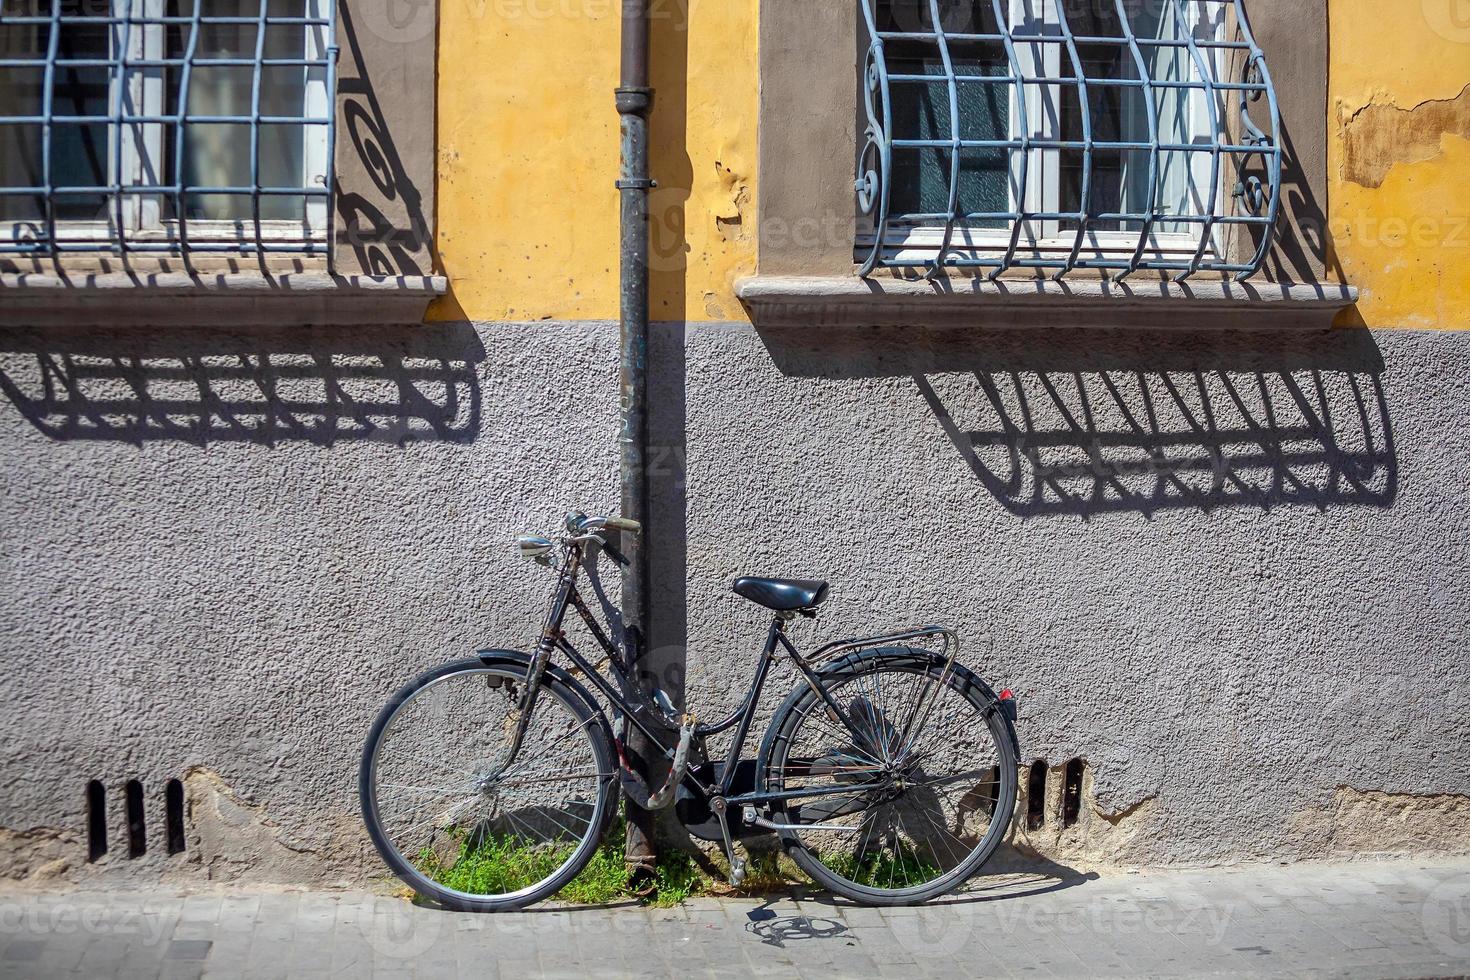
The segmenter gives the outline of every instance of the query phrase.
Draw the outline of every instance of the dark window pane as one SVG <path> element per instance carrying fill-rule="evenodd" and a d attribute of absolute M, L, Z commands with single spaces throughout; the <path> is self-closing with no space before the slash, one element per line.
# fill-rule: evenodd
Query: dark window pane
<path fill-rule="evenodd" d="M 1118 18 L 1114 0 L 1062 0 L 1061 7 L 1072 33 L 1078 36 L 1107 37 L 1123 37 L 1125 32 Z M 1124 5 L 1125 9 L 1131 11 L 1146 7 L 1161 6 L 1169 0 L 1151 0 L 1147 3 L 1140 3 L 1135 0 L 1127 0 Z M 1048 4 L 1054 0 L 1045 0 Z M 1130 12 L 1130 21 L 1133 16 Z"/>
<path fill-rule="evenodd" d="M 898 140 L 951 140 L 953 136 L 949 86 L 938 41 L 932 38 L 888 41 L 886 55 L 889 75 L 934 75 L 934 82 L 892 83 L 892 136 Z M 949 213 L 954 154 L 948 147 L 894 149 L 891 207 L 894 214 Z M 1004 213 L 1009 211 L 1008 166 L 1009 154 L 1005 148 L 965 148 L 959 155 L 956 213 Z M 1006 141 L 1009 137 L 1009 84 L 960 80 L 957 84 L 960 139 Z M 1000 41 L 948 40 L 950 62 L 957 77 L 1003 77 L 1009 75 L 1009 63 Z M 941 26 L 946 33 L 996 33 L 996 27 L 989 3 L 941 3 Z M 928 3 L 894 3 L 880 7 L 879 30 L 934 31 Z M 981 222 L 984 226 L 1004 227 L 1004 218 Z"/>
<path fill-rule="evenodd" d="M 946 33 L 998 33 L 991 3 L 987 0 L 940 0 L 938 5 L 940 13 L 940 26 Z M 877 5 L 875 18 L 880 31 L 932 32 L 935 27 L 929 0 L 891 0 Z"/>
<path fill-rule="evenodd" d="M 0 185 L 17 188 L 45 186 L 41 163 L 41 139 L 42 127 L 38 124 L 8 124 L 0 127 Z M 42 70 L 30 68 L 0 69 L 0 114 L 14 116 L 38 115 L 41 111 L 41 94 Z M 39 220 L 44 214 L 41 196 L 25 194 L 0 196 L 0 220 Z M 29 52 L 6 52 L 5 57 L 27 57 Z M 9 234 L 9 229 L 2 229 L 0 233 Z"/>
<path fill-rule="evenodd" d="M 1149 143 L 1148 100 L 1142 87 L 1099 84 L 1096 80 L 1142 80 L 1131 46 L 1121 44 L 1078 43 L 1077 48 L 1086 85 L 1086 110 L 1094 144 Z M 1066 148 L 1059 152 L 1060 193 L 1059 210 L 1091 214 L 1146 211 L 1150 208 L 1148 153 L 1103 146 L 1093 150 L 1091 193 L 1085 208 L 1083 198 L 1084 151 Z M 1074 36 L 1122 37 L 1126 34 L 1111 4 L 1102 5 L 1070 0 L 1064 7 Z M 1083 95 L 1076 85 L 1062 85 L 1059 94 L 1062 140 L 1078 141 L 1085 139 Z M 1158 13 L 1144 10 L 1130 18 L 1130 26 L 1144 37 L 1155 37 L 1158 25 L 1145 23 L 1151 16 L 1156 22 Z M 1137 222 L 1092 219 L 1088 228 L 1099 231 L 1127 231 L 1142 226 Z M 1062 55 L 1061 77 L 1076 78 L 1076 70 L 1069 56 Z M 1074 218 L 1061 221 L 1063 230 L 1075 230 L 1081 223 Z"/>
<path fill-rule="evenodd" d="M 108 116 L 110 73 L 108 67 L 67 65 L 65 61 L 107 59 L 111 48 L 106 25 L 68 25 L 61 27 L 57 42 L 58 65 L 54 72 L 53 117 Z M 50 176 L 53 187 L 92 187 L 110 184 L 112 162 L 109 153 L 108 128 L 105 122 L 56 123 L 52 129 Z M 0 184 L 13 187 L 46 186 L 40 126 L 10 126 L 0 133 Z M 0 70 L 0 115 L 40 115 L 43 111 L 44 68 L 26 67 Z M 9 25 L 0 37 L 5 59 L 45 59 L 49 42 L 49 25 Z M 82 192 L 56 196 L 54 213 L 58 220 L 93 220 L 106 218 L 106 194 Z M 44 214 L 44 200 L 40 195 L 5 196 L 0 205 L 5 220 L 40 220 Z M 45 13 L 37 4 L 22 4 L 21 14 Z"/>
<path fill-rule="evenodd" d="M 1156 115 L 1159 142 L 1189 145 L 1198 141 L 1192 118 L 1190 89 L 1158 88 L 1151 95 L 1141 86 L 1099 85 L 1096 80 L 1142 80 L 1137 59 L 1129 46 L 1117 44 L 1078 44 L 1078 51 L 1087 85 L 1088 117 L 1094 142 L 1103 145 L 1094 150 L 1090 201 L 1084 209 L 1082 186 L 1084 151 L 1070 148 L 1059 152 L 1060 210 L 1096 215 L 1105 213 L 1178 214 L 1191 212 L 1191 199 L 1200 196 L 1192 178 L 1190 153 L 1182 151 L 1161 152 L 1151 181 L 1150 152 L 1104 144 L 1131 143 L 1148 145 L 1153 137 L 1149 124 L 1150 107 Z M 1067 5 L 1071 29 L 1079 36 L 1124 37 L 1126 32 L 1111 8 L 1079 2 Z M 1171 8 L 1153 4 L 1127 5 L 1130 30 L 1141 39 L 1182 37 Z M 1184 49 L 1145 46 L 1139 51 L 1148 78 L 1187 81 L 1193 76 L 1188 54 Z M 1083 140 L 1083 102 L 1076 85 L 1062 85 L 1059 94 L 1062 139 Z M 1141 220 L 1093 220 L 1088 227 L 1099 231 L 1134 231 L 1142 229 Z M 1070 58 L 1062 57 L 1062 76 L 1076 77 Z M 1176 223 L 1155 225 L 1157 231 L 1185 231 Z M 1074 218 L 1061 223 L 1064 230 L 1075 230 L 1080 223 Z"/>

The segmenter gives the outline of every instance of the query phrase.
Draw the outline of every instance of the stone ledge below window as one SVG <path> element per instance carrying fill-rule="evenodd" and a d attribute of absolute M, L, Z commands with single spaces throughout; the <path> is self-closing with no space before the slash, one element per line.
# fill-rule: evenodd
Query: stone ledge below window
<path fill-rule="evenodd" d="M 441 276 L 341 276 L 308 272 L 271 274 L 101 273 L 59 276 L 28 273 L 0 274 L 0 324 L 45 326 L 89 324 L 103 326 L 193 326 L 411 324 L 421 322 L 430 300 L 447 292 L 447 280 Z"/>
<path fill-rule="evenodd" d="M 1183 330 L 1328 328 L 1339 311 L 1356 303 L 1357 289 L 1337 284 L 1310 285 L 1194 280 L 1183 283 L 1137 278 L 1119 283 L 1105 280 L 967 279 L 914 280 L 894 278 L 750 276 L 737 281 L 734 289 L 757 327 L 810 328 L 854 326 L 925 326 L 993 328 L 1119 328 Z"/>

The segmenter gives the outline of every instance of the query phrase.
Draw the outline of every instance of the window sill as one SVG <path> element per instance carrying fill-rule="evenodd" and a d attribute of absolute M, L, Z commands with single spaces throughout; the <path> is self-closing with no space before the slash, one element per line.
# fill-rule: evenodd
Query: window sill
<path fill-rule="evenodd" d="M 329 275 L 325 273 L 240 274 L 128 273 L 82 274 L 61 276 L 20 273 L 0 275 L 0 323 L 45 326 L 90 323 L 106 326 L 169 325 L 274 326 L 401 324 L 421 322 L 429 301 L 448 290 L 443 276 L 382 277 Z"/>
<path fill-rule="evenodd" d="M 736 292 L 757 327 L 926 326 L 971 326 L 985 328 L 1130 328 L 1187 330 L 1329 328 L 1336 313 L 1358 301 L 1356 288 L 1334 284 L 1291 285 L 1198 279 L 1182 284 L 1138 277 L 1119 283 L 1096 279 L 1053 281 L 1049 279 L 942 279 L 934 282 L 893 278 L 752 276 L 736 281 Z"/>

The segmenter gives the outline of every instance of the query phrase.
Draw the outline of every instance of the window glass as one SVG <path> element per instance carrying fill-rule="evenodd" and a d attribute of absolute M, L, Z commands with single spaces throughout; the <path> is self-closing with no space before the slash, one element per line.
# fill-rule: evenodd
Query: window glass
<path fill-rule="evenodd" d="M 113 28 L 106 24 L 64 24 L 59 28 L 52 112 L 59 117 L 108 115 L 110 72 L 107 66 L 66 64 L 71 61 L 106 60 L 111 57 Z M 0 116 L 40 116 L 43 112 L 44 63 L 50 40 L 50 25 L 21 23 L 0 27 L 0 50 L 5 60 L 36 60 L 41 64 L 0 68 Z M 112 183 L 107 123 L 57 121 L 52 128 L 51 173 L 53 187 L 104 187 Z M 8 123 L 0 135 L 0 185 L 11 187 L 45 187 L 41 124 L 37 123 Z M 58 219 L 99 220 L 107 219 L 107 195 L 99 192 L 69 192 L 55 196 L 55 215 Z M 44 198 L 38 194 L 4 195 L 0 202 L 5 220 L 36 221 L 44 217 Z M 4 0 L 4 13 L 21 17 L 48 16 L 50 8 L 43 0 Z"/>
<path fill-rule="evenodd" d="M 1184 147 L 1211 147 L 1216 139 L 1194 58 L 1187 45 L 1151 42 L 1183 42 L 1192 30 L 1198 41 L 1214 40 L 1224 7 L 1187 3 L 1182 18 L 1175 3 L 1122 3 L 1102 0 L 1006 0 L 1007 24 L 999 25 L 990 0 L 940 0 L 937 26 L 929 0 L 880 0 L 872 7 L 889 79 L 892 149 L 889 212 L 898 223 L 939 224 L 949 215 L 954 156 L 951 99 L 957 97 L 960 140 L 1004 142 L 1021 139 L 1023 98 L 1029 137 L 1039 145 L 1027 163 L 1024 183 L 1031 198 L 1022 201 L 1021 154 L 1017 147 L 963 147 L 959 151 L 955 216 L 968 229 L 1005 229 L 1011 213 L 1062 215 L 1032 222 L 1032 234 L 1071 237 L 1087 214 L 1090 231 L 1139 233 L 1145 222 L 1116 215 L 1156 213 L 1153 233 L 1194 233 L 1199 225 L 1166 220 L 1170 214 L 1197 215 L 1208 209 L 1208 156 Z M 1010 31 L 1022 84 L 1010 84 L 1013 66 L 1000 32 Z M 957 94 L 952 96 L 944 55 L 947 49 Z M 943 145 L 905 146 L 905 140 Z M 1068 30 L 1075 44 L 1063 43 Z"/>
<path fill-rule="evenodd" d="M 938 38 L 891 40 L 886 53 L 889 74 L 938 76 L 934 82 L 893 83 L 891 90 L 894 139 L 952 140 L 950 93 Z M 948 214 L 953 152 L 948 146 L 894 150 L 892 208 L 899 213 Z M 977 147 L 960 150 L 957 210 L 965 214 L 1010 212 L 1007 149 Z M 957 85 L 961 140 L 1004 141 L 1010 138 L 1009 87 L 1005 84 L 959 81 Z M 1005 77 L 1010 71 L 1002 41 L 946 36 L 951 63 L 957 77 Z M 939 5 L 945 35 L 998 34 L 991 3 L 949 0 Z M 881 8 L 879 30 L 934 32 L 928 2 L 895 2 Z M 976 220 L 974 227 L 1006 227 L 1005 218 Z"/>
<path fill-rule="evenodd" d="M 1209 146 L 1209 134 L 1196 133 L 1194 104 L 1203 97 L 1201 91 L 1160 85 L 1150 92 L 1141 86 L 1098 84 L 1097 80 L 1141 81 L 1137 58 L 1141 56 L 1149 79 L 1157 81 L 1188 81 L 1191 77 L 1191 58 L 1186 48 L 1141 45 L 1137 57 L 1127 44 L 1079 41 L 1076 46 L 1085 78 L 1092 139 L 1098 143 L 1148 144 L 1150 99 L 1158 116 L 1160 144 L 1189 145 L 1198 139 Z M 1157 180 L 1150 182 L 1150 150 L 1107 146 L 1093 149 L 1092 184 L 1086 208 L 1083 199 L 1084 150 L 1077 148 L 1059 149 L 1059 211 L 1090 214 L 1145 213 L 1156 207 L 1163 214 L 1197 211 L 1200 205 L 1192 203 L 1191 152 L 1179 150 L 1159 152 Z M 1113 4 L 1067 3 L 1069 29 L 1077 37 L 1122 38 L 1126 36 Z M 1137 38 L 1179 40 L 1184 38 L 1171 4 L 1126 4 L 1133 33 Z M 1059 86 L 1061 140 L 1081 142 L 1084 138 L 1082 97 L 1077 85 Z M 1088 228 L 1100 231 L 1141 231 L 1142 221 L 1091 218 Z M 1061 77 L 1077 77 L 1070 57 L 1061 57 Z M 1063 230 L 1076 230 L 1078 219 L 1063 219 Z M 1159 223 L 1154 227 L 1160 231 L 1176 230 L 1177 224 Z"/>
<path fill-rule="evenodd" d="M 160 228 L 166 219 L 182 218 L 231 222 L 231 229 L 204 230 L 209 236 L 238 237 L 236 227 L 254 216 L 253 185 L 284 191 L 259 195 L 260 218 L 319 226 L 325 217 L 325 200 L 294 191 L 325 186 L 327 93 L 325 61 L 329 29 L 322 24 L 260 23 L 261 0 L 64 0 L 53 28 L 51 0 L 0 0 L 0 140 L 0 215 L 7 235 L 33 238 L 46 213 L 45 188 L 51 185 L 55 219 L 61 222 L 106 222 L 106 232 L 73 225 L 57 234 L 58 242 L 85 242 Z M 267 18 L 322 18 L 322 0 L 265 0 Z M 51 87 L 49 148 L 44 145 L 47 66 L 53 29 L 57 31 Z M 182 195 L 182 216 L 172 187 L 201 188 Z M 293 121 L 305 117 L 323 119 L 314 125 Z M 107 23 L 127 12 L 131 22 Z"/>
<path fill-rule="evenodd" d="M 254 68 L 217 62 L 254 58 L 259 38 L 256 24 L 205 23 L 200 26 L 188 88 L 187 113 L 192 116 L 241 117 L 241 122 L 188 122 L 184 129 L 184 182 L 191 187 L 251 186 L 251 126 Z M 266 123 L 259 127 L 259 175 L 262 186 L 288 187 L 302 184 L 306 129 L 302 124 Z M 306 69 L 300 65 L 265 65 L 259 83 L 259 113 L 266 117 L 300 117 L 306 115 Z M 185 217 L 192 219 L 236 220 L 253 218 L 253 206 L 250 194 L 190 193 L 184 198 Z M 299 25 L 267 25 L 262 52 L 265 60 L 305 58 L 306 29 Z M 297 196 L 267 195 L 261 197 L 261 218 L 302 220 L 305 216 L 305 199 Z M 202 0 L 204 17 L 258 17 L 260 0 Z M 168 70 L 165 91 L 166 112 L 178 113 L 182 95 L 183 65 Z M 185 58 L 191 25 L 169 25 L 166 51 L 169 59 Z M 270 0 L 270 17 L 306 17 L 304 0 Z M 170 125 L 165 146 L 164 168 L 168 183 L 174 183 L 178 132 Z M 169 0 L 169 16 L 193 16 L 195 0 Z"/>

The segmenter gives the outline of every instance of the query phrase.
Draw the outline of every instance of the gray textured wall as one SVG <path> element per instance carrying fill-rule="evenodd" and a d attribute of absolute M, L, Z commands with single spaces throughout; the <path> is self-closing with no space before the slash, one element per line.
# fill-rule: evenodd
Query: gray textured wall
<path fill-rule="evenodd" d="M 763 620 L 724 586 L 738 572 L 824 576 L 835 583 L 824 618 L 799 634 L 812 639 L 934 619 L 959 625 L 981 674 L 1021 694 L 1023 757 L 1089 762 L 1088 839 L 1034 841 L 1054 856 L 1144 864 L 1319 856 L 1350 851 L 1462 847 L 1470 782 L 1470 591 L 1467 586 L 1470 334 L 1340 332 L 1308 337 L 1045 332 L 761 332 L 742 325 L 664 326 L 655 343 L 658 636 L 667 662 L 688 642 L 692 700 L 713 709 L 752 667 Z M 414 671 L 487 645 L 523 646 L 535 630 L 548 575 L 510 556 L 514 532 L 551 527 L 565 507 L 606 508 L 615 498 L 615 324 L 537 324 L 324 331 L 0 331 L 0 612 L 7 710 L 0 718 L 0 862 L 12 873 L 61 873 L 81 858 L 85 781 L 108 784 L 116 849 L 122 781 L 142 777 L 155 815 L 164 780 L 192 773 L 190 859 L 138 861 L 135 868 L 288 878 L 351 874 L 366 861 L 354 803 L 356 751 L 385 694 Z M 1389 825 L 1427 807 L 1429 831 L 1407 841 Z"/>

